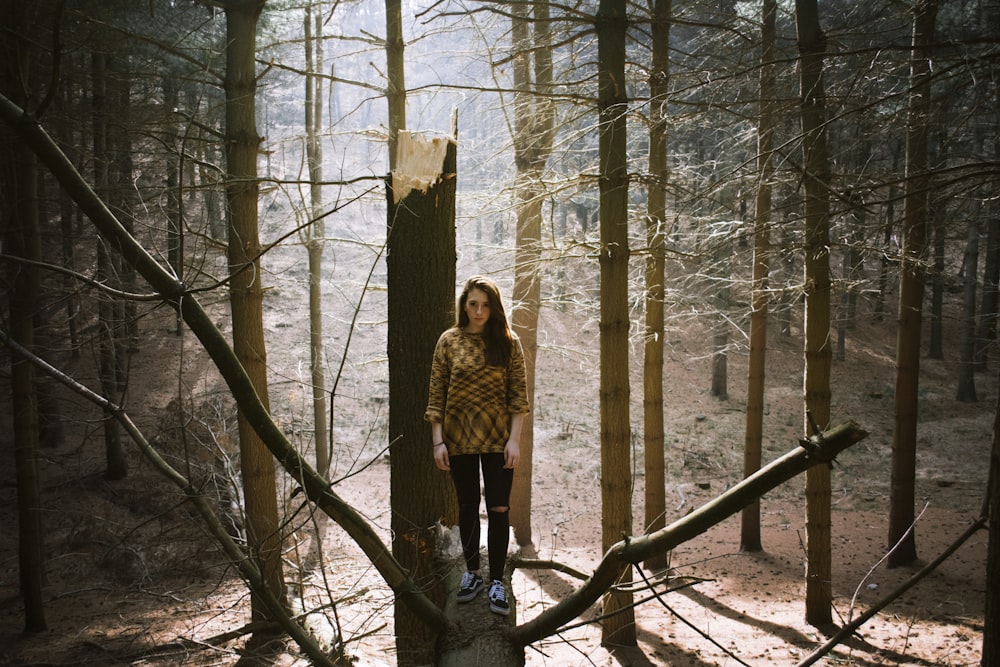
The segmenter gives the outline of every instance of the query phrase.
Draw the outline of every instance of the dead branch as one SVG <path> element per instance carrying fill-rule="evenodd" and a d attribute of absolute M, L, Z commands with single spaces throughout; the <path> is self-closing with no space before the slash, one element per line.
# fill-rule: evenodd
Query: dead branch
<path fill-rule="evenodd" d="M 627 567 L 640 563 L 656 553 L 663 553 L 697 536 L 737 512 L 767 492 L 817 464 L 830 464 L 840 452 L 865 438 L 868 434 L 856 424 L 849 422 L 801 441 L 800 446 L 781 457 L 706 504 L 667 527 L 645 536 L 627 538 L 610 548 L 591 576 L 579 589 L 531 620 L 511 630 L 511 640 L 524 646 L 556 633 L 560 627 L 578 617 L 614 585 Z"/>
<path fill-rule="evenodd" d="M 878 601 L 869 609 L 853 621 L 845 625 L 826 642 L 803 660 L 795 667 L 806 667 L 815 663 L 820 659 L 853 634 L 856 630 L 932 572 L 948 558 L 974 534 L 987 525 L 987 517 L 983 516 L 978 519 L 936 558 Z"/>

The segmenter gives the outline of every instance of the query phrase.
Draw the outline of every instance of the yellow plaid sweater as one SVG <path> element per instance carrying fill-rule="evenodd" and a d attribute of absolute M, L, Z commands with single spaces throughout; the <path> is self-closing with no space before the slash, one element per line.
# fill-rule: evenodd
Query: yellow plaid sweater
<path fill-rule="evenodd" d="M 510 415 L 529 413 L 529 408 L 523 352 L 519 339 L 514 336 L 510 361 L 507 367 L 485 365 L 485 341 L 482 335 L 467 333 L 457 326 L 447 330 L 439 337 L 433 357 L 425 421 L 442 424 L 444 440 L 451 455 L 490 453 L 502 453 L 510 434 Z"/>

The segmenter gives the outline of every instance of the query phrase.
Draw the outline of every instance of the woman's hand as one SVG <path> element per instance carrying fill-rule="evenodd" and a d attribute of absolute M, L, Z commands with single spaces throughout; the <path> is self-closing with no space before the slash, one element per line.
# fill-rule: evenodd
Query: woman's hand
<path fill-rule="evenodd" d="M 504 468 L 509 469 L 515 468 L 520 458 L 519 440 L 524 420 L 525 420 L 525 414 L 518 413 L 510 414 L 510 435 L 505 446 L 504 455 Z"/>
<path fill-rule="evenodd" d="M 504 468 L 509 469 L 515 468 L 520 458 L 520 454 L 519 443 L 513 440 L 508 440 L 504 450 Z"/>
<path fill-rule="evenodd" d="M 443 471 L 450 471 L 450 463 L 447 445 L 439 444 L 433 447 L 433 455 L 436 466 Z"/>

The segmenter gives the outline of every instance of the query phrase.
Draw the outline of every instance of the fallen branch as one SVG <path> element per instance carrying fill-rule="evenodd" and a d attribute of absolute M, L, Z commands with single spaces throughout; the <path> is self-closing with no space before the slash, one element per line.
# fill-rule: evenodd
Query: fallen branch
<path fill-rule="evenodd" d="M 936 558 L 918 571 L 853 621 L 844 626 L 825 643 L 799 663 L 795 667 L 806 667 L 815 663 L 834 648 L 853 634 L 856 630 L 932 572 L 948 558 L 974 534 L 987 525 L 987 517 L 980 517 L 947 548 Z"/>
<path fill-rule="evenodd" d="M 817 464 L 830 464 L 839 453 L 866 437 L 867 433 L 856 424 L 849 422 L 800 442 L 801 446 L 769 464 L 727 491 L 669 526 L 648 535 L 627 538 L 611 547 L 590 577 L 580 588 L 530 621 L 511 630 L 511 641 L 524 646 L 559 632 L 561 627 L 582 614 L 616 583 L 626 568 L 640 563 L 656 553 L 662 553 L 694 538 L 725 519 L 735 514 L 767 492 Z"/>
<path fill-rule="evenodd" d="M 273 621 L 284 630 L 317 665 L 334 667 L 333 661 L 329 658 L 310 634 L 290 616 L 284 606 L 270 590 L 255 564 L 233 539 L 216 515 L 212 506 L 201 491 L 192 484 L 179 472 L 163 459 L 128 415 L 126 411 L 49 364 L 10 338 L 5 331 L 0 330 L 0 340 L 15 353 L 33 364 L 45 373 L 79 395 L 101 408 L 123 427 L 149 462 L 162 474 L 180 488 L 199 513 L 212 534 L 253 591 L 259 595 Z"/>
<path fill-rule="evenodd" d="M 64 190 L 88 217 L 99 232 L 169 305 L 179 313 L 215 364 L 247 420 L 283 469 L 300 484 L 309 499 L 343 528 L 361 549 L 398 598 L 406 604 L 429 626 L 442 632 L 448 629 L 449 623 L 443 612 L 422 592 L 395 558 L 369 522 L 332 490 L 331 483 L 321 475 L 297 452 L 260 399 L 248 375 L 226 339 L 189 288 L 170 273 L 128 232 L 62 151 L 35 119 L 5 96 L 0 93 L 0 116 L 48 168 Z"/>

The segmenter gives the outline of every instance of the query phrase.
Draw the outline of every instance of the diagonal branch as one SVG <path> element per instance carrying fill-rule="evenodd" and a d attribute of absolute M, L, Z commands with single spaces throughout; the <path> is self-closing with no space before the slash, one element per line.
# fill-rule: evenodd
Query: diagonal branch
<path fill-rule="evenodd" d="M 292 619 L 283 606 L 266 585 L 259 570 L 254 563 L 232 538 L 216 515 L 211 504 L 200 490 L 159 455 L 123 408 L 85 386 L 49 364 L 10 338 L 6 331 L 0 330 L 0 341 L 21 357 L 27 360 L 51 377 L 114 417 L 122 426 L 156 469 L 178 487 L 193 504 L 224 551 L 246 580 L 255 593 L 259 594 L 274 619 L 317 665 L 333 667 L 333 663 L 306 629 Z"/>
<path fill-rule="evenodd" d="M 371 526 L 360 514 L 333 491 L 329 482 L 312 468 L 295 450 L 259 398 L 247 374 L 223 334 L 217 329 L 199 301 L 188 292 L 188 288 L 160 265 L 126 230 L 37 121 L 5 96 L 0 94 L 0 116 L 47 166 L 63 188 L 87 215 L 98 230 L 121 254 L 167 303 L 177 310 L 212 359 L 254 429 L 282 467 L 301 485 L 308 498 L 340 525 L 361 548 L 379 573 L 396 594 L 433 628 L 443 631 L 449 626 L 445 615 L 412 581 Z"/>
<path fill-rule="evenodd" d="M 579 589 L 533 619 L 512 630 L 511 639 L 517 644 L 526 645 L 556 633 L 562 626 L 580 615 L 600 598 L 602 594 L 617 582 L 621 574 L 629 567 L 640 563 L 656 553 L 662 553 L 688 541 L 741 510 L 755 499 L 817 464 L 830 464 L 839 453 L 866 437 L 868 433 L 850 421 L 802 442 L 800 447 L 787 453 L 698 509 L 659 531 L 639 537 L 631 537 L 617 543 L 609 549 L 593 574 Z"/>

